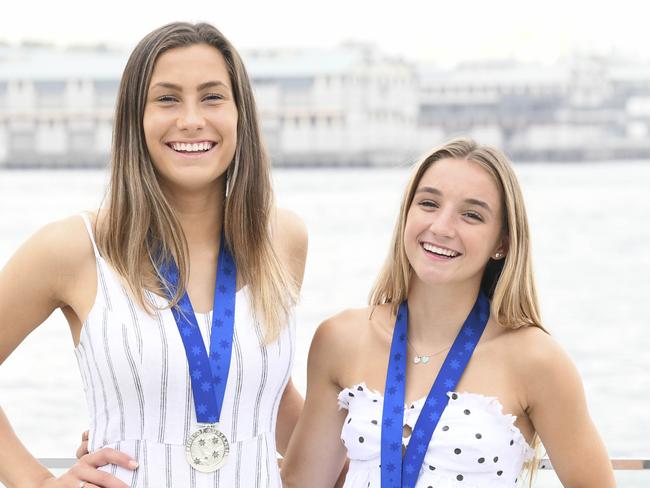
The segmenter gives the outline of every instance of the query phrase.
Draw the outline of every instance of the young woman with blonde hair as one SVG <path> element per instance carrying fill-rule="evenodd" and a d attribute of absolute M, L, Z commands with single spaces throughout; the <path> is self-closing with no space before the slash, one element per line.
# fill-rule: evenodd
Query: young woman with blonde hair
<path fill-rule="evenodd" d="M 276 450 L 283 453 L 303 402 L 290 381 L 294 335 L 292 311 L 302 280 L 306 250 L 306 232 L 298 217 L 274 207 L 268 161 L 264 151 L 250 81 L 238 53 L 221 33 L 209 24 L 173 23 L 152 31 L 138 44 L 128 60 L 118 94 L 113 141 L 109 195 L 105 206 L 96 213 L 73 217 L 47 225 L 21 247 L 0 272 L 0 363 L 53 311 L 60 308 L 69 322 L 90 412 L 89 453 L 61 477 L 55 478 L 26 451 L 0 411 L 0 479 L 7 487 L 253 487 L 280 487 Z"/>
<path fill-rule="evenodd" d="M 313 340 L 308 360 L 308 383 L 304 409 L 290 443 L 282 473 L 284 487 L 331 487 L 347 459 L 349 467 L 344 486 L 348 488 L 513 487 L 520 481 L 524 464 L 534 458 L 535 437 L 540 436 L 564 487 L 611 487 L 615 485 L 607 453 L 588 413 L 580 378 L 570 359 L 542 326 L 533 278 L 527 217 L 520 188 L 509 162 L 499 151 L 468 140 L 454 140 L 435 150 L 417 164 L 405 190 L 388 257 L 370 296 L 370 307 L 345 311 L 320 324 Z"/>

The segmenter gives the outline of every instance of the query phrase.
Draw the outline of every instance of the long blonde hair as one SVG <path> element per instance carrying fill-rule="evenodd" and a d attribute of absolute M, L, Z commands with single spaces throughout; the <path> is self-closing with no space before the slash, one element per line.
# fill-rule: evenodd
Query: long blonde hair
<path fill-rule="evenodd" d="M 529 229 L 523 197 L 517 178 L 506 156 L 495 148 L 480 145 L 470 139 L 455 139 L 433 150 L 415 165 L 403 195 L 399 215 L 394 230 L 388 256 L 370 294 L 370 305 L 390 304 L 395 314 L 401 302 L 407 298 L 409 285 L 413 271 L 406 255 L 404 244 L 404 232 L 408 213 L 420 180 L 429 167 L 439 160 L 446 159 L 466 160 L 478 164 L 492 175 L 501 195 L 503 212 L 502 235 L 508 242 L 508 251 L 504 260 L 489 260 L 482 278 L 481 289 L 491 300 L 491 315 L 499 325 L 514 329 L 527 326 L 536 326 L 546 331 L 542 324 L 532 266 Z M 539 437 L 535 435 L 532 442 L 536 455 L 525 465 L 529 486 L 532 486 L 539 461 Z"/>
<path fill-rule="evenodd" d="M 535 326 L 545 331 L 540 316 L 530 248 L 530 236 L 524 201 L 518 181 L 507 157 L 500 151 L 488 146 L 483 146 L 470 139 L 455 139 L 437 148 L 416 163 L 405 190 L 387 258 L 370 293 L 370 305 L 390 304 L 394 314 L 408 295 L 408 289 L 413 270 L 408 260 L 404 246 L 404 232 L 408 212 L 422 175 L 437 161 L 444 159 L 469 160 L 479 165 L 492 175 L 501 195 L 501 202 L 503 210 L 502 236 L 507 239 L 508 249 L 505 259 L 498 260 L 490 259 L 481 280 L 481 289 L 490 299 L 490 311 L 493 318 L 502 326 L 516 329 L 520 327 Z M 539 438 L 536 433 L 531 443 L 536 455 L 525 464 L 529 486 L 533 486 L 539 460 Z"/>
<path fill-rule="evenodd" d="M 205 23 L 193 24 L 179 22 L 169 24 L 155 30 L 142 39 L 132 52 L 124 71 L 118 94 L 113 134 L 108 204 L 102 225 L 96 227 L 99 247 L 104 256 L 128 284 L 137 302 L 150 311 L 152 305 L 146 298 L 145 290 L 161 293 L 161 281 L 157 271 L 164 259 L 174 258 L 179 270 L 179 286 L 170 306 L 174 306 L 184 293 L 189 273 L 187 242 L 173 208 L 161 189 L 145 142 L 143 118 L 149 85 L 155 64 L 160 55 L 171 49 L 199 44 L 211 45 L 222 54 L 226 64 L 238 113 L 236 153 L 226 172 L 227 197 L 224 203 L 224 229 L 225 241 L 237 264 L 240 275 L 249 288 L 255 316 L 264 324 L 266 340 L 271 341 L 277 337 L 297 298 L 297 284 L 283 268 L 272 246 L 270 223 L 273 200 L 269 161 L 262 142 L 256 108 L 250 81 L 240 56 L 227 39 L 213 26 Z"/>
<path fill-rule="evenodd" d="M 421 178 L 430 166 L 441 159 L 451 159 L 472 161 L 481 166 L 493 176 L 502 197 L 503 216 L 502 233 L 508 243 L 508 251 L 504 260 L 489 260 L 480 287 L 490 297 L 492 315 L 499 324 L 506 327 L 517 328 L 524 326 L 536 326 L 542 328 L 536 289 L 533 275 L 529 231 L 525 207 L 519 184 L 510 164 L 504 154 L 493 148 L 480 145 L 469 139 L 455 139 L 434 150 L 415 165 L 402 199 L 399 217 L 395 226 L 388 256 L 370 294 L 370 305 L 390 303 L 395 311 L 408 294 L 408 288 L 413 271 L 406 255 L 404 244 L 404 233 L 408 212 Z"/>

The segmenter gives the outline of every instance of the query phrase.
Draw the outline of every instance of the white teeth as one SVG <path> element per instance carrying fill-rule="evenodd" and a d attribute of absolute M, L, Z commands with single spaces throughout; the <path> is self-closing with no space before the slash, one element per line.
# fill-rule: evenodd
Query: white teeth
<path fill-rule="evenodd" d="M 199 143 L 170 143 L 171 147 L 176 151 L 191 152 L 206 151 L 212 148 L 214 144 L 211 142 L 201 142 Z"/>
<path fill-rule="evenodd" d="M 425 242 L 422 245 L 425 250 L 438 254 L 450 257 L 455 257 L 459 255 L 459 253 L 455 251 L 449 249 L 441 248 Z"/>

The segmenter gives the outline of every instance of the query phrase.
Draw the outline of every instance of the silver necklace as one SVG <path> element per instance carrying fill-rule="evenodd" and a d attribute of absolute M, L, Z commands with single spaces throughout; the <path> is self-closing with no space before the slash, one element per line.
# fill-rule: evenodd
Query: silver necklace
<path fill-rule="evenodd" d="M 431 354 L 423 355 L 419 354 L 415 348 L 407 337 L 407 342 L 409 346 L 413 349 L 414 353 L 413 363 L 417 365 L 418 364 L 425 364 L 425 365 L 429 362 L 430 358 L 435 356 L 445 351 L 451 347 L 451 344 L 442 349 L 436 352 Z"/>

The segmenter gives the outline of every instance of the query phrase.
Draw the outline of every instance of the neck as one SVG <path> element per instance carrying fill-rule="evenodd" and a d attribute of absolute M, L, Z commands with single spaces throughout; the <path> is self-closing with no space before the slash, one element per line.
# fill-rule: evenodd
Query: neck
<path fill-rule="evenodd" d="M 429 352 L 452 344 L 470 312 L 478 296 L 481 281 L 471 283 L 447 284 L 440 286 L 431 286 L 423 283 L 415 275 L 410 284 L 408 295 L 408 302 L 409 316 L 408 331 L 409 339 L 418 351 Z"/>
<path fill-rule="evenodd" d="M 165 194 L 174 208 L 176 216 L 184 232 L 190 254 L 197 250 L 210 249 L 217 253 L 223 222 L 225 195 L 225 185 L 220 182 L 207 190 L 184 190 L 176 189 L 172 190 L 165 188 Z"/>

